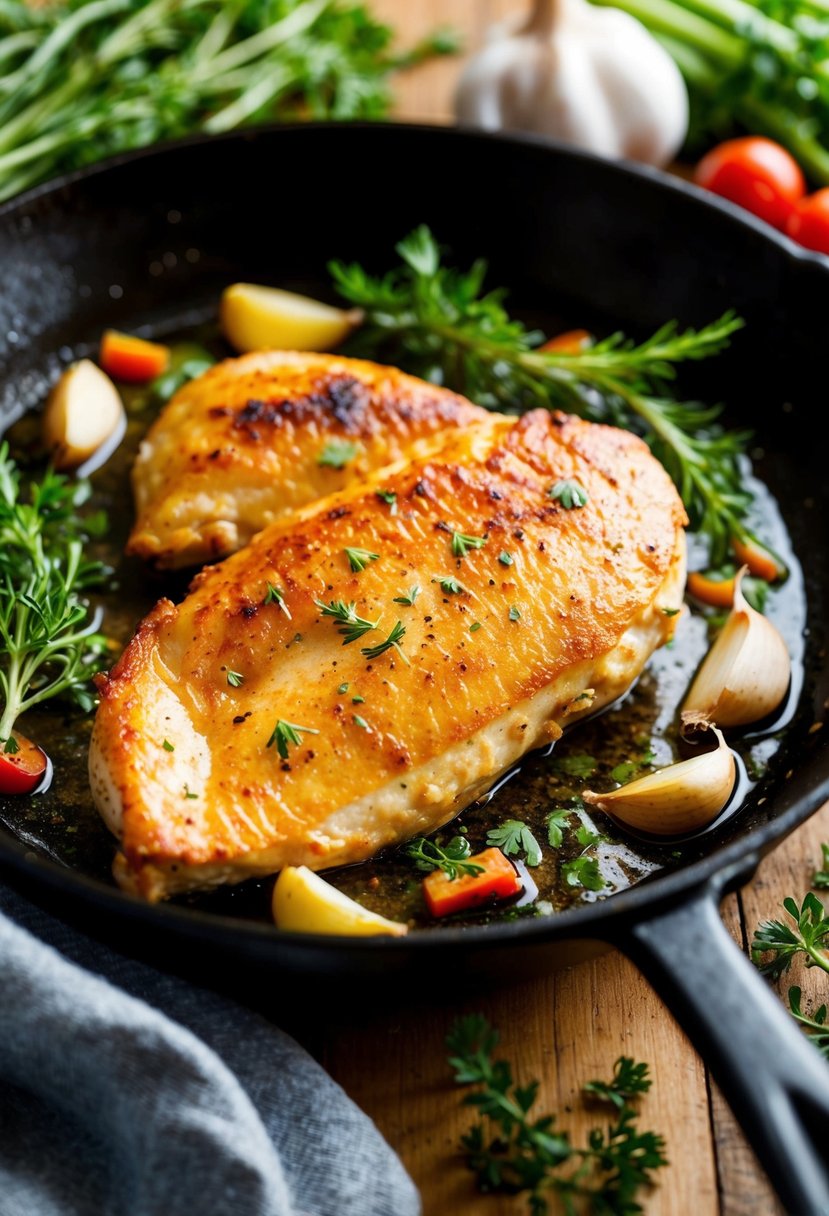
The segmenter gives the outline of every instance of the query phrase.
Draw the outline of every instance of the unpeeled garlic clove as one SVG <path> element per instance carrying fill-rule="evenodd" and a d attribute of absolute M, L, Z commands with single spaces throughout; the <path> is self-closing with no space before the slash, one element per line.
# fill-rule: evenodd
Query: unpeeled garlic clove
<path fill-rule="evenodd" d="M 583 792 L 583 799 L 625 825 L 654 835 L 677 836 L 698 830 L 713 822 L 728 802 L 736 782 L 736 767 L 734 757 L 719 730 L 711 724 L 693 717 L 685 723 L 686 742 L 705 743 L 706 737 L 716 739 L 716 747 L 635 780 L 609 793 Z"/>
<path fill-rule="evenodd" d="M 722 629 L 702 663 L 684 703 L 683 710 L 703 714 L 718 726 L 725 728 L 743 726 L 764 719 L 782 703 L 790 684 L 791 662 L 783 637 L 772 623 L 748 604 L 742 592 L 741 583 L 747 567 L 742 567 L 735 578 L 733 607 Z"/>

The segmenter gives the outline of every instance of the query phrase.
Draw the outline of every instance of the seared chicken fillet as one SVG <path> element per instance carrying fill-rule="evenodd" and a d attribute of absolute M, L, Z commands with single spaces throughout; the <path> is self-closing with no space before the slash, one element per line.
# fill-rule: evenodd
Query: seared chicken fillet
<path fill-rule="evenodd" d="M 440 436 L 446 429 L 467 426 L 486 416 L 485 412 L 457 395 L 392 368 L 332 355 L 275 351 L 254 353 L 225 361 L 183 387 L 170 401 L 143 440 L 132 472 L 137 518 L 126 552 L 153 560 L 162 568 L 194 565 L 218 559 L 244 546 L 259 530 L 282 516 L 416 450 L 418 444 Z"/>
<path fill-rule="evenodd" d="M 538 410 L 516 421 L 496 416 L 447 437 L 439 452 L 383 470 L 382 479 L 352 487 L 267 528 L 243 551 L 200 574 L 180 606 L 163 599 L 145 620 L 103 687 L 90 750 L 94 800 L 122 845 L 115 871 L 121 884 L 150 900 L 302 864 L 316 869 L 363 860 L 384 846 L 439 828 L 484 791 L 528 750 L 559 736 L 563 727 L 621 695 L 638 675 L 653 650 L 671 636 L 684 589 L 684 510 L 671 480 L 640 439 L 620 430 Z M 348 644 L 321 605 L 339 601 L 375 627 Z M 585 506 L 568 509 L 549 491 L 562 479 L 573 479 L 588 492 Z M 453 530 L 487 540 L 459 558 Z M 345 548 L 358 547 L 379 556 L 354 572 Z M 387 640 L 399 620 L 406 632 L 375 658 L 363 651 Z M 396 514 L 376 490 L 396 493 Z M 411 607 L 394 600 L 421 588 Z M 267 595 L 269 584 L 284 594 L 284 603 Z"/>

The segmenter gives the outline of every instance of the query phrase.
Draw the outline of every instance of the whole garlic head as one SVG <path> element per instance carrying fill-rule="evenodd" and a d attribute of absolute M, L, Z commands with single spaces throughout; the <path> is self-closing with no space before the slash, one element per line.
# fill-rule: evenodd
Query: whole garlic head
<path fill-rule="evenodd" d="M 688 99 L 684 81 L 672 58 L 639 21 L 618 9 L 594 7 L 585 0 L 536 0 L 529 21 L 511 20 L 493 27 L 483 50 L 469 61 L 459 82 L 454 106 L 459 123 L 491 130 L 525 131 L 550 136 L 601 155 L 660 165 L 672 159 L 684 140 L 688 123 Z"/>

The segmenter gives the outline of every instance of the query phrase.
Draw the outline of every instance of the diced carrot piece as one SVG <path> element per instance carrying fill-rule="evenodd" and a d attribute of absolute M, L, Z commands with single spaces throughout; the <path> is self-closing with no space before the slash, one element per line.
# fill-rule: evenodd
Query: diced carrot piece
<path fill-rule="evenodd" d="M 698 600 L 710 606 L 722 608 L 732 608 L 734 600 L 735 577 L 723 580 L 710 579 L 700 572 L 693 572 L 688 575 L 687 584 L 688 591 Z"/>
<path fill-rule="evenodd" d="M 107 374 L 116 379 L 133 383 L 145 383 L 155 378 L 167 369 L 170 358 L 170 352 L 168 347 L 135 336 L 112 330 L 106 330 L 102 337 L 100 346 L 99 361 L 102 368 Z"/>
<path fill-rule="evenodd" d="M 769 550 L 753 539 L 742 541 L 733 537 L 732 547 L 740 564 L 748 566 L 750 574 L 763 579 L 770 583 L 785 577 L 787 571 L 779 559 Z"/>
<path fill-rule="evenodd" d="M 520 892 L 522 888 L 521 879 L 512 864 L 499 848 L 492 847 L 467 859 L 483 868 L 481 872 L 474 874 L 462 874 L 452 880 L 440 870 L 430 873 L 423 881 L 424 894 L 430 913 L 436 917 L 441 917 L 480 905 L 491 898 L 507 898 Z"/>
<path fill-rule="evenodd" d="M 588 332 L 582 328 L 564 332 L 548 340 L 539 347 L 540 351 L 574 355 L 579 353 L 592 343 L 594 337 Z"/>

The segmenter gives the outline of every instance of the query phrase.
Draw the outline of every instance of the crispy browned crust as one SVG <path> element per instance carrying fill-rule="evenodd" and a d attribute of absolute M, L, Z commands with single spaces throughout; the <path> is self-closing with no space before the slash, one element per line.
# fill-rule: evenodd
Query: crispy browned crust
<path fill-rule="evenodd" d="M 162 601 L 141 626 L 103 688 L 93 746 L 121 805 L 122 872 L 134 888 L 151 897 L 175 887 L 176 866 L 230 878 L 247 857 L 264 855 L 272 870 L 301 861 L 321 867 L 367 855 L 368 837 L 340 839 L 328 827 L 338 810 L 390 785 L 476 733 L 568 672 L 613 650 L 628 627 L 649 612 L 659 618 L 659 641 L 670 635 L 674 623 L 655 605 L 677 556 L 685 514 L 672 482 L 641 440 L 626 432 L 539 410 L 515 422 L 497 417 L 447 438 L 440 453 L 400 467 L 382 483 L 397 494 L 397 514 L 377 496 L 375 483 L 356 486 L 264 531 L 245 550 L 200 574 L 182 605 Z M 382 628 L 345 647 L 332 622 L 322 617 L 314 599 L 354 601 L 361 617 L 382 619 Z M 266 744 L 278 718 L 313 728 L 283 762 Z M 405 624 L 406 665 L 393 650 L 370 662 L 359 648 L 383 639 L 398 618 Z M 568 510 L 548 495 L 553 483 L 573 477 L 589 492 L 586 507 Z M 452 556 L 451 530 L 487 537 L 486 546 L 460 561 Z M 342 550 L 358 545 L 382 556 L 353 574 Z M 282 588 L 291 616 L 263 601 L 268 581 Z M 389 824 L 389 839 L 405 839 L 413 822 L 404 815 Z M 392 600 L 416 583 L 422 590 L 413 608 L 395 605 Z M 434 576 L 453 575 L 463 586 L 462 594 L 445 594 Z M 360 729 L 350 698 L 355 692 L 366 699 L 359 707 L 371 730 Z M 429 790 L 410 790 L 412 805 L 428 805 Z M 244 674 L 243 687 L 228 687 L 227 668 Z M 515 556 L 507 568 L 497 559 L 504 548 Z M 519 606 L 521 620 L 509 621 L 510 606 Z M 185 798 L 184 781 L 198 797 Z M 176 751 L 162 751 L 164 736 Z"/>
<path fill-rule="evenodd" d="M 338 490 L 378 468 L 402 458 L 418 443 L 452 428 L 467 426 L 485 413 L 457 395 L 389 367 L 332 355 L 273 351 L 256 353 L 225 361 L 179 390 L 146 435 L 132 473 L 138 516 L 126 550 L 164 566 L 196 564 L 223 556 L 246 544 L 252 535 L 281 515 Z M 342 470 L 319 464 L 320 454 L 331 440 L 356 444 L 357 454 Z"/>

